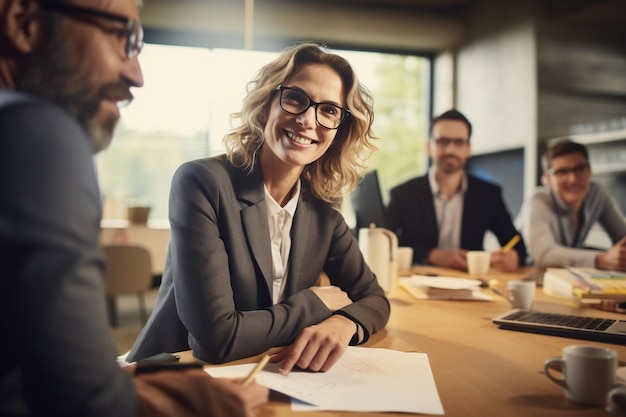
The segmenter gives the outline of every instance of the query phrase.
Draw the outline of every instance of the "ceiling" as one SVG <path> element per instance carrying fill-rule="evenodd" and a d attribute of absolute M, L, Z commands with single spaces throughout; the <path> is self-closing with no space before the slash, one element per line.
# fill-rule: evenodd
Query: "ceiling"
<path fill-rule="evenodd" d="M 548 30 L 581 31 L 601 34 L 606 33 L 613 37 L 616 32 L 626 41 L 626 0 L 254 0 L 255 32 L 255 46 L 261 45 L 264 39 L 318 39 L 332 44 L 403 50 L 440 51 L 448 49 L 463 41 L 469 30 L 479 34 L 484 20 L 479 18 L 487 11 L 493 10 L 505 21 L 520 10 L 533 13 L 537 24 L 545 23 Z M 173 41 L 183 44 L 203 46 L 208 43 L 228 46 L 241 44 L 242 26 L 245 22 L 244 0 L 144 0 L 142 23 L 155 34 L 155 30 L 173 30 L 186 39 Z M 166 39 L 153 40 L 167 43 L 172 39 L 171 34 L 165 33 Z M 364 31 L 362 27 L 376 27 L 375 31 Z M 354 33 L 360 34 L 356 43 Z M 387 15 L 387 19 L 380 19 L 380 15 Z"/>
<path fill-rule="evenodd" d="M 453 17 L 462 16 L 466 14 L 470 5 L 478 0 L 316 0 L 316 4 L 331 4 L 337 6 L 352 6 L 362 8 L 378 8 L 388 10 L 404 10 L 408 12 L 418 12 Z M 291 0 L 290 3 L 306 3 L 312 0 Z"/>
<path fill-rule="evenodd" d="M 579 24 L 602 27 L 612 27 L 626 29 L 626 0 L 538 0 L 546 18 L 551 21 L 558 20 L 566 23 Z M 472 7 L 484 2 L 484 0 L 316 0 L 316 4 L 322 4 L 352 6 L 362 8 L 378 8 L 388 10 L 399 10 L 417 13 L 422 13 L 444 17 L 465 17 L 471 11 Z M 290 3 L 306 3 L 312 0 L 290 0 Z"/>
<path fill-rule="evenodd" d="M 626 0 L 543 0 L 546 20 L 560 20 L 571 24 L 619 29 L 626 30 Z"/>

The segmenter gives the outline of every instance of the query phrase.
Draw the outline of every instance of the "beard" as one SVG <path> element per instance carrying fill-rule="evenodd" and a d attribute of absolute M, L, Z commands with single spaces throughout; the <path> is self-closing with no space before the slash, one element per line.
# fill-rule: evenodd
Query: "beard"
<path fill-rule="evenodd" d="M 465 165 L 462 159 L 455 156 L 447 156 L 439 159 L 437 166 L 440 171 L 446 174 L 453 174 L 463 170 Z"/>
<path fill-rule="evenodd" d="M 62 30 L 51 30 L 46 40 L 40 42 L 34 51 L 20 63 L 17 73 L 16 89 L 31 93 L 52 101 L 66 110 L 73 116 L 88 134 L 94 153 L 98 152 L 107 148 L 112 140 L 114 129 L 117 123 L 117 116 L 112 115 L 98 121 L 98 112 L 102 101 L 107 97 L 125 97 L 129 102 L 132 98 L 127 84 L 121 80 L 116 82 L 104 83 L 97 85 L 89 81 L 89 62 L 82 59 L 76 52 L 72 52 Z"/>

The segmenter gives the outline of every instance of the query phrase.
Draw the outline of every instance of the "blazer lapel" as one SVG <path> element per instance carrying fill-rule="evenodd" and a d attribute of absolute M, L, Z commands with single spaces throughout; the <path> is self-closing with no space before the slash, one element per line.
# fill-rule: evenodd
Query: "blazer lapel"
<path fill-rule="evenodd" d="M 304 258 L 307 254 L 307 248 L 311 248 L 315 247 L 314 242 L 316 238 L 315 233 L 310 226 L 312 223 L 313 210 L 307 202 L 307 198 L 303 197 L 309 192 L 305 188 L 304 182 L 293 221 L 291 235 L 291 248 L 289 262 L 289 270 L 284 295 L 287 296 L 294 294 L 295 290 L 298 286 L 299 274 L 295 271 L 302 271 L 302 265 Z"/>
<path fill-rule="evenodd" d="M 267 284 L 269 293 L 272 294 L 272 260 L 269 230 L 267 218 L 267 211 L 264 203 L 265 197 L 262 174 L 258 166 L 251 175 L 243 171 L 238 171 L 238 197 L 241 202 L 244 203 L 241 212 L 243 228 L 254 258 Z"/>

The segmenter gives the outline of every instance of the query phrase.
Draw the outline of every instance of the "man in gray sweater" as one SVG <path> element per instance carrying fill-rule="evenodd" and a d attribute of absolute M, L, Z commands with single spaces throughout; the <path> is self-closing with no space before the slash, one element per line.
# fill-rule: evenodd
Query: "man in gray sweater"
<path fill-rule="evenodd" d="M 591 168 L 589 163 L 588 152 L 585 146 L 567 139 L 563 139 L 550 144 L 543 158 L 543 174 L 542 179 L 545 186 L 538 188 L 526 204 L 525 236 L 533 262 L 539 267 L 560 267 L 571 266 L 618 270 L 626 270 L 626 224 L 624 216 L 616 202 L 602 185 L 591 181 Z M 614 245 L 606 251 L 584 246 L 592 226 L 597 222 L 607 233 Z"/>

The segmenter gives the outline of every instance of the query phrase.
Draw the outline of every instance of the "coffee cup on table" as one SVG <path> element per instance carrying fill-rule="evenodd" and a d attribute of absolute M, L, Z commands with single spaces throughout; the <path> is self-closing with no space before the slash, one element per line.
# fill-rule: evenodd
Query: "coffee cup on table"
<path fill-rule="evenodd" d="M 533 303 L 536 284 L 534 280 L 512 280 L 508 282 L 503 294 L 511 304 L 512 308 L 517 308 L 525 310 L 530 310 Z"/>
<path fill-rule="evenodd" d="M 544 364 L 544 371 L 548 378 L 564 388 L 566 398 L 576 403 L 588 405 L 605 405 L 612 399 L 609 393 L 616 398 L 624 393 L 616 387 L 615 377 L 617 366 L 617 352 L 611 349 L 600 347 L 580 345 L 570 345 L 563 349 L 562 356 L 548 359 Z"/>
<path fill-rule="evenodd" d="M 474 278 L 484 278 L 488 274 L 490 267 L 491 256 L 490 252 L 486 251 L 468 251 L 466 256 L 469 275 Z"/>
<path fill-rule="evenodd" d="M 410 275 L 413 259 L 413 247 L 399 247 L 397 252 L 397 256 L 398 262 L 397 262 L 399 274 L 402 275 Z"/>

